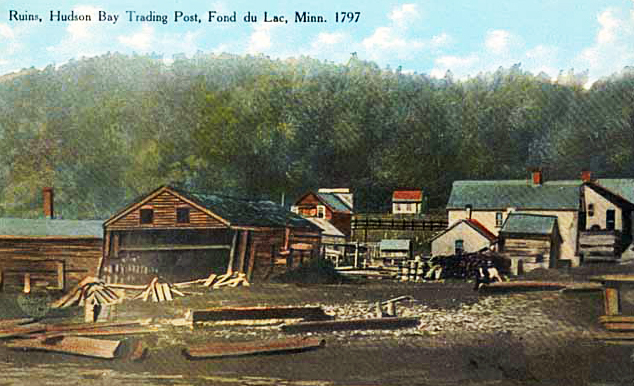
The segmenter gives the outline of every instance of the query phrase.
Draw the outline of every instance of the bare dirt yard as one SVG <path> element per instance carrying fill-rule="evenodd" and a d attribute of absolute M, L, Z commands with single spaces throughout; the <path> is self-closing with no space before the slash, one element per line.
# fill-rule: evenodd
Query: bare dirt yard
<path fill-rule="evenodd" d="M 472 283 L 400 283 L 388 281 L 370 281 L 363 283 L 332 285 L 258 284 L 247 287 L 212 289 L 191 287 L 188 296 L 162 303 L 128 300 L 116 306 L 115 321 L 151 317 L 153 323 L 164 327 L 161 332 L 124 338 L 123 352 L 138 338 L 149 344 L 149 355 L 142 361 L 130 361 L 123 357 L 107 360 L 46 352 L 16 351 L 0 345 L 0 385 L 252 385 L 563 385 L 632 385 L 634 381 L 634 345 L 611 345 L 595 339 L 595 334 L 603 331 L 598 319 L 603 312 L 602 292 L 566 293 L 558 291 L 541 291 L 485 295 L 474 291 Z M 231 342 L 265 340 L 288 337 L 276 323 L 262 326 L 207 325 L 195 328 L 179 325 L 189 310 L 223 306 L 319 306 L 337 319 L 375 317 L 376 302 L 404 295 L 414 298 L 397 305 L 397 316 L 416 316 L 422 321 L 416 327 L 394 330 L 362 330 L 291 335 L 317 337 L 326 340 L 325 347 L 305 352 L 198 360 L 187 359 L 182 352 L 186 346 L 208 342 Z M 1 293 L 0 297 L 1 317 L 6 318 L 24 317 L 17 294 Z M 604 270 L 585 269 L 573 272 L 548 272 L 539 277 L 560 280 L 583 280 Z M 81 321 L 83 316 L 79 307 L 65 311 L 50 312 L 42 322 Z M 626 307 L 632 293 L 628 292 L 622 297 Z"/>

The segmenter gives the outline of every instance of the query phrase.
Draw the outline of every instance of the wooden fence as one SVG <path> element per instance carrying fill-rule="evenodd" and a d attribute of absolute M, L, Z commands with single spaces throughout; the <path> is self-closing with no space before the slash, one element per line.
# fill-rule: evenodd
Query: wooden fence
<path fill-rule="evenodd" d="M 353 218 L 352 221 L 351 226 L 353 230 L 410 230 L 433 231 L 441 231 L 447 228 L 448 224 L 446 220 L 409 219 L 402 219 L 368 218 Z"/>

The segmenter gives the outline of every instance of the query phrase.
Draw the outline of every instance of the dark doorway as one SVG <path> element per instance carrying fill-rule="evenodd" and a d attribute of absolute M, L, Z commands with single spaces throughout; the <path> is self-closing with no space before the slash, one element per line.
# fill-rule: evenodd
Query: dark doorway
<path fill-rule="evenodd" d="M 609 230 L 614 230 L 615 228 L 615 210 L 609 208 L 606 212 L 606 229 Z"/>

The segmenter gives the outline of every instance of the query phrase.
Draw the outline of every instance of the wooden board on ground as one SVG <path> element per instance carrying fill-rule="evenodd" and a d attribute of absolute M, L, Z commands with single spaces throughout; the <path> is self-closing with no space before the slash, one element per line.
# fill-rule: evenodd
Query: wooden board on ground
<path fill-rule="evenodd" d="M 321 307 L 289 307 L 281 306 L 279 307 L 224 307 L 199 310 L 191 310 L 190 314 L 193 322 L 237 320 L 245 320 L 250 319 L 254 320 L 261 319 L 296 319 L 300 318 L 306 320 L 330 320 L 332 317 L 326 314 Z"/>
<path fill-rule="evenodd" d="M 245 342 L 227 343 L 214 343 L 196 346 L 187 347 L 183 352 L 185 356 L 191 359 L 215 358 L 224 357 L 262 354 L 269 354 L 287 352 L 297 352 L 315 349 L 325 346 L 325 340 L 314 338 L 300 338 L 298 339 L 282 339 L 270 341 Z"/>
<path fill-rule="evenodd" d="M 110 359 L 114 358 L 121 341 L 104 340 L 81 337 L 64 337 L 53 342 L 49 342 L 41 339 L 29 339 L 15 340 L 6 344 L 7 347 L 15 349 L 48 351 L 76 355 L 98 358 Z"/>
<path fill-rule="evenodd" d="M 564 289 L 568 285 L 565 283 L 549 282 L 527 281 L 512 281 L 508 282 L 497 282 L 481 286 L 479 290 L 482 292 L 493 293 L 513 292 L 534 291 L 551 291 Z"/>
<path fill-rule="evenodd" d="M 410 327 L 414 327 L 419 324 L 420 319 L 416 317 L 387 317 L 383 318 L 354 319 L 344 320 L 319 321 L 309 322 L 303 322 L 295 324 L 288 324 L 281 327 L 282 332 L 293 333 L 317 331 L 330 331 L 353 330 L 366 330 L 389 329 L 394 329 Z"/>

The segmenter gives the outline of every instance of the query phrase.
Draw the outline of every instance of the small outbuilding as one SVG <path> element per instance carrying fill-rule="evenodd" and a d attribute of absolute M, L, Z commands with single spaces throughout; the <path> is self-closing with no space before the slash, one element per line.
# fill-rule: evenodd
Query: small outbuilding
<path fill-rule="evenodd" d="M 560 247 L 562 240 L 558 227 L 557 216 L 540 215 L 523 213 L 510 213 L 500 231 L 500 252 L 511 260 L 511 269 L 514 274 L 518 274 L 538 268 L 556 268 L 560 257 Z"/>
<path fill-rule="evenodd" d="M 434 236 L 431 240 L 431 252 L 432 256 L 446 256 L 477 252 L 481 250 L 494 247 L 497 241 L 497 237 L 483 225 L 476 220 L 472 219 L 464 219 L 456 222 L 445 230 Z"/>
<path fill-rule="evenodd" d="M 384 265 L 394 265 L 402 261 L 410 260 L 412 257 L 412 248 L 411 241 L 407 239 L 383 239 L 379 245 L 379 255 Z"/>

